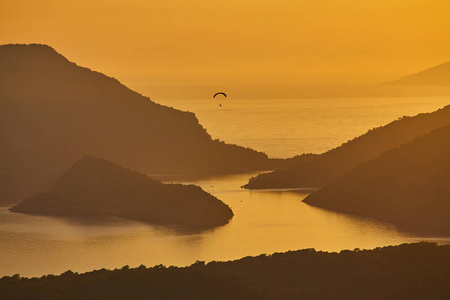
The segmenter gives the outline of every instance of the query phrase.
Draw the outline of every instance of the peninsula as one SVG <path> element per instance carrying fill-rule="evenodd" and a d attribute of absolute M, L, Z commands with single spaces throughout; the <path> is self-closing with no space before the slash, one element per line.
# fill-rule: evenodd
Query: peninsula
<path fill-rule="evenodd" d="M 138 172 L 127 169 L 101 159 L 92 157 L 85 157 L 73 165 L 53 186 L 49 191 L 24 200 L 19 204 L 11 208 L 11 212 L 64 216 L 115 216 L 155 224 L 174 224 L 199 227 L 209 227 L 227 224 L 234 214 L 230 208 L 220 200 L 194 185 L 170 184 L 164 184 Z"/>

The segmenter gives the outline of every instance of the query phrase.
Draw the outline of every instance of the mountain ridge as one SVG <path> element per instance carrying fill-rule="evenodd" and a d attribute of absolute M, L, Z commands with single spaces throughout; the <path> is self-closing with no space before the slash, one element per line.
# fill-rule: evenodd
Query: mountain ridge
<path fill-rule="evenodd" d="M 404 225 L 417 223 L 423 230 L 425 226 L 431 229 L 450 229 L 450 187 L 447 183 L 450 179 L 450 124 L 433 130 L 427 134 L 419 137 L 408 143 L 392 149 L 373 159 L 361 164 L 319 190 L 306 197 L 303 201 L 311 205 L 336 211 L 382 218 Z"/>
<path fill-rule="evenodd" d="M 50 190 L 26 199 L 9 210 L 15 212 L 35 214 L 63 216 L 114 216 L 156 224 L 170 225 L 175 224 L 187 226 L 204 227 L 218 226 L 226 224 L 233 215 L 231 209 L 223 202 L 194 185 L 166 184 L 135 171 L 114 164 L 102 159 L 87 156 L 78 161 L 55 182 Z"/>
<path fill-rule="evenodd" d="M 396 85 L 403 86 L 401 85 L 410 86 L 450 86 L 450 61 L 443 63 L 438 65 L 424 70 L 413 74 L 407 75 L 399 79 L 391 81 L 386 81 L 381 84 L 386 85 Z"/>
<path fill-rule="evenodd" d="M 279 169 L 269 173 L 263 173 L 251 179 L 242 187 L 252 189 L 277 188 L 317 188 L 325 185 L 341 176 L 346 172 L 359 164 L 374 158 L 380 155 L 384 152 L 408 142 L 419 136 L 439 127 L 450 124 L 450 104 L 434 112 L 428 113 L 422 113 L 412 117 L 403 117 L 387 124 L 370 130 L 365 134 L 344 143 L 340 146 L 306 160 L 283 169 Z"/>
<path fill-rule="evenodd" d="M 158 104 L 124 86 L 117 80 L 69 61 L 50 46 L 37 44 L 27 45 L 0 45 L 0 203 L 13 203 L 49 188 L 52 182 L 77 160 L 87 155 L 99 157 L 135 170 L 157 174 L 210 175 L 272 169 L 283 160 L 270 160 L 266 154 L 255 150 L 214 140 L 200 124 L 193 113 L 178 110 Z"/>

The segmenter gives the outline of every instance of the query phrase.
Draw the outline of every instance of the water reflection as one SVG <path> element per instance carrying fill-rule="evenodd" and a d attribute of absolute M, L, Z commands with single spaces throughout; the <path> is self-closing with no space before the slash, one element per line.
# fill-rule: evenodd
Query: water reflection
<path fill-rule="evenodd" d="M 291 157 L 304 153 L 321 153 L 338 146 L 348 140 L 365 133 L 372 128 L 384 125 L 402 116 L 434 111 L 450 103 L 448 97 L 397 97 L 393 98 L 303 99 L 235 99 L 227 103 L 227 108 L 215 106 L 207 99 L 187 100 L 183 99 L 161 100 L 162 104 L 195 113 L 200 122 L 213 137 L 227 142 L 256 149 L 266 153 L 271 157 Z"/>
<path fill-rule="evenodd" d="M 302 202 L 308 191 L 288 190 L 251 191 L 240 189 L 254 173 L 195 180 L 191 182 L 202 186 L 204 190 L 212 193 L 232 207 L 235 215 L 228 225 L 204 231 L 195 231 L 169 226 L 157 226 L 116 218 L 102 220 L 25 215 L 10 212 L 5 208 L 0 208 L 0 276 L 19 273 L 25 276 L 36 276 L 46 274 L 59 274 L 69 269 L 80 272 L 103 268 L 119 268 L 125 265 L 134 266 L 144 265 L 151 266 L 160 264 L 182 266 L 191 264 L 198 260 L 212 261 L 237 259 L 246 256 L 308 248 L 330 251 L 359 248 L 371 248 L 422 240 L 427 240 L 448 243 L 450 239 L 446 236 L 427 238 L 402 232 L 390 224 L 366 218 L 336 213 L 309 206 Z M 211 108 L 205 101 L 177 101 L 173 106 L 195 112 L 201 123 L 214 138 L 264 151 L 273 157 L 289 157 L 306 152 L 323 152 L 367 131 L 371 128 L 385 124 L 399 117 L 434 110 L 448 104 L 448 98 L 417 98 L 381 99 L 283 99 L 274 99 L 230 102 L 227 109 Z"/>
<path fill-rule="evenodd" d="M 116 235 L 120 232 L 132 228 L 135 230 L 142 231 L 154 230 L 165 235 L 190 235 L 210 232 L 215 230 L 218 227 L 205 228 L 176 225 L 161 225 L 142 222 L 125 219 L 113 216 L 51 216 L 31 214 L 15 213 L 9 213 L 7 207 L 0 207 L 0 231 L 30 232 L 60 235 L 64 237 L 76 236 L 74 237 L 97 235 L 100 233 L 106 235 Z M 59 231 L 62 227 L 65 230 Z M 61 226 L 55 226 L 56 223 Z"/>
<path fill-rule="evenodd" d="M 143 264 L 149 266 L 161 264 L 182 266 L 189 265 L 198 260 L 209 261 L 229 260 L 254 255 L 307 248 L 330 251 L 339 251 L 343 249 L 370 248 L 423 240 L 423 238 L 400 232 L 392 225 L 366 218 L 335 213 L 307 205 L 301 201 L 309 192 L 302 190 L 251 191 L 239 188 L 252 174 L 239 175 L 216 177 L 192 182 L 202 186 L 207 192 L 213 185 L 215 195 L 233 208 L 235 215 L 229 224 L 206 231 L 195 231 L 169 226 L 157 226 L 124 219 L 112 218 L 97 220 L 82 218 L 60 218 L 12 213 L 4 208 L 0 210 L 0 276 L 19 273 L 25 276 L 36 276 L 50 273 L 59 274 L 69 269 L 79 272 L 102 268 L 119 268 L 125 265 L 135 267 Z M 450 238 L 442 238 L 439 242 L 449 242 Z"/>

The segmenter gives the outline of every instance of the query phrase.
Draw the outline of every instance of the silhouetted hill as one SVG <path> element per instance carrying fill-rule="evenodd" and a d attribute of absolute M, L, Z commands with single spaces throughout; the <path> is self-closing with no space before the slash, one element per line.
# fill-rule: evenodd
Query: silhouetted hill
<path fill-rule="evenodd" d="M 359 164 L 374 158 L 380 155 L 384 152 L 393 148 L 409 142 L 419 136 L 425 134 L 434 129 L 445 125 L 450 124 L 450 105 L 431 113 L 425 113 L 412 117 L 403 117 L 384 126 L 370 130 L 365 134 L 347 142 L 336 148 L 322 154 L 289 167 L 268 173 L 263 173 L 252 179 L 243 187 L 251 189 L 272 188 L 313 187 L 320 187 L 343 175 L 347 171 Z"/>
<path fill-rule="evenodd" d="M 49 275 L 38 278 L 22 278 L 18 275 L 0 278 L 0 298 L 12 300 L 21 299 L 184 299 L 218 299 L 248 300 L 253 299 L 390 299 L 450 299 L 450 245 L 439 246 L 428 243 L 418 243 L 365 250 L 344 250 L 339 253 L 320 252 L 310 249 L 250 257 L 230 262 L 211 262 L 206 265 L 200 261 L 186 268 L 156 266 L 150 269 L 143 266 L 132 269 L 125 267 L 111 271 L 103 269 L 83 274 L 68 271 L 58 276 Z"/>
<path fill-rule="evenodd" d="M 231 209 L 223 202 L 194 185 L 164 184 L 138 172 L 126 169 L 108 162 L 104 160 L 92 157 L 85 157 L 69 169 L 53 186 L 49 191 L 27 199 L 12 208 L 11 211 L 27 213 L 53 215 L 74 215 L 83 216 L 112 215 L 147 222 L 159 224 L 177 224 L 193 226 L 214 226 L 226 224 L 233 215 Z"/>
<path fill-rule="evenodd" d="M 0 45 L 0 203 L 14 202 L 46 189 L 68 167 L 85 155 L 93 155 L 145 173 L 206 175 L 255 170 L 269 170 L 281 160 L 270 161 L 264 153 L 214 140 L 198 122 L 194 114 L 181 111 L 154 103 L 150 99 L 130 90 L 115 79 L 79 66 L 69 61 L 47 45 Z"/>
<path fill-rule="evenodd" d="M 343 212 L 386 218 L 402 223 L 412 223 L 416 222 L 420 225 L 425 224 L 431 229 L 450 228 L 450 125 L 433 130 L 428 134 L 400 147 L 390 150 L 379 157 L 363 164 L 348 172 L 343 176 L 321 189 L 313 193 L 304 199 L 306 203 L 325 208 Z"/>
<path fill-rule="evenodd" d="M 450 86 L 450 62 L 447 62 L 431 68 L 430 68 L 412 75 L 408 75 L 402 78 L 397 80 L 384 82 L 383 84 L 389 85 L 422 86 Z"/>

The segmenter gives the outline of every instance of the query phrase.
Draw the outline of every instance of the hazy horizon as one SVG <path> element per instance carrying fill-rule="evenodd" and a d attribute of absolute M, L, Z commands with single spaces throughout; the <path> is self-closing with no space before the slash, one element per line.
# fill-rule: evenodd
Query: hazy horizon
<path fill-rule="evenodd" d="M 447 299 L 450 294 L 450 38 L 450 0 L 342 0 L 215 1 L 151 0 L 36 1 L 1 0 L 0 11 L 0 298 L 17 299 L 240 299 L 308 299 L 312 298 L 385 299 Z"/>
<path fill-rule="evenodd" d="M 330 0 L 309 2 L 277 1 L 240 2 L 230 1 L 133 1 L 125 3 L 119 0 L 90 2 L 67 1 L 63 4 L 54 0 L 48 0 L 32 3 L 21 1 L 3 1 L 0 16 L 1 35 L 0 44 L 13 43 L 44 43 L 53 47 L 72 61 L 117 78 L 126 85 L 148 96 L 156 98 L 203 98 L 219 88 L 233 91 L 235 95 L 262 97 L 273 95 L 283 98 L 301 94 L 306 97 L 318 94 L 326 97 L 336 94 L 361 94 L 361 88 L 396 79 L 449 61 L 450 42 L 446 37 L 450 27 L 447 21 L 448 2 L 441 0 L 427 1 L 364 1 L 350 0 L 338 3 Z"/>

